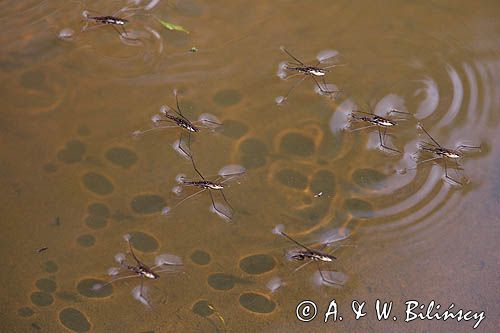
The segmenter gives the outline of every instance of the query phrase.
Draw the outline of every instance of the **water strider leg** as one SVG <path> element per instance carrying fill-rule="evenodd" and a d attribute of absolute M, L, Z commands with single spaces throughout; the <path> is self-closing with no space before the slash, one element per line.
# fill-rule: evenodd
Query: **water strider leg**
<path fill-rule="evenodd" d="M 302 73 L 296 73 L 289 76 L 287 76 L 282 80 L 287 80 L 291 78 L 298 77 L 296 76 L 305 75 Z"/>
<path fill-rule="evenodd" d="M 320 90 L 322 93 L 330 95 L 336 92 L 340 92 L 338 91 L 329 91 L 322 88 L 320 84 L 314 76 L 311 76 L 313 79 L 316 85 Z"/>
<path fill-rule="evenodd" d="M 332 64 L 334 65 L 331 65 L 327 66 L 321 68 L 323 69 L 327 69 L 341 66 L 345 66 L 345 64 Z"/>
<path fill-rule="evenodd" d="M 462 144 L 458 146 L 457 145 L 456 150 L 460 151 L 464 149 L 481 149 L 481 147 L 480 146 L 476 146 L 464 145 Z"/>
<path fill-rule="evenodd" d="M 439 157 L 435 157 L 431 158 L 421 161 L 416 162 L 417 165 L 431 161 L 436 160 L 442 158 L 441 156 L 437 156 Z M 417 169 L 416 165 L 415 167 L 405 169 L 408 170 L 412 170 Z"/>
<path fill-rule="evenodd" d="M 233 207 L 230 205 L 222 189 L 221 188 L 220 192 L 224 200 L 231 210 L 234 211 Z"/>
<path fill-rule="evenodd" d="M 448 175 L 448 170 L 446 158 L 443 158 L 445 170 L 445 177 L 457 184 L 461 185 L 461 186 L 463 185 L 460 181 L 456 180 L 455 179 Z"/>
<path fill-rule="evenodd" d="M 130 240 L 127 238 L 125 238 L 126 242 L 128 243 L 129 249 L 130 252 L 133 258 L 139 266 L 143 264 L 136 256 L 133 250 Z"/>
<path fill-rule="evenodd" d="M 224 124 L 220 123 L 206 119 L 202 119 L 204 120 L 197 120 L 192 122 L 193 124 L 202 123 L 208 123 L 216 125 L 221 126 Z M 209 128 L 210 130 L 210 127 L 205 126 L 201 125 L 202 128 Z"/>
<path fill-rule="evenodd" d="M 106 24 L 96 24 L 89 27 L 89 22 L 87 22 L 85 26 L 82 28 L 81 32 L 87 31 L 94 30 L 100 27 L 106 26 Z"/>
<path fill-rule="evenodd" d="M 212 194 L 210 190 L 208 190 L 208 191 L 210 195 L 211 200 L 213 208 L 219 213 L 224 216 L 229 220 L 231 220 L 231 216 L 230 218 L 228 215 L 221 211 L 216 207 L 214 199 Z"/>
<path fill-rule="evenodd" d="M 141 277 L 140 292 L 140 297 L 143 298 L 144 298 L 143 295 L 143 283 L 144 281 L 142 277 Z"/>
<path fill-rule="evenodd" d="M 358 128 L 354 129 L 350 129 L 347 131 L 353 132 L 365 129 L 367 128 L 371 128 L 376 126 L 378 125 L 367 125 L 369 126 L 365 126 Z"/>
<path fill-rule="evenodd" d="M 152 268 L 149 269 L 153 270 L 160 267 L 164 266 L 168 266 L 170 268 L 164 268 L 166 269 L 156 271 L 155 273 L 170 272 L 175 273 L 171 271 L 172 267 L 185 266 L 182 264 L 175 264 L 167 263 L 163 263 L 161 264 L 150 267 Z"/>
<path fill-rule="evenodd" d="M 141 135 L 148 132 L 155 130 L 162 129 L 172 128 L 176 128 L 179 126 L 175 125 L 165 125 L 167 126 L 162 126 L 154 127 L 146 130 L 140 131 L 142 130 L 137 130 L 132 133 L 132 135 L 136 136 Z"/>
<path fill-rule="evenodd" d="M 328 284 L 343 286 L 343 284 L 339 282 L 336 282 L 325 278 L 325 277 L 322 270 L 321 269 L 319 263 L 318 264 L 318 270 L 323 281 Z"/>
<path fill-rule="evenodd" d="M 384 141 L 386 134 L 387 129 L 385 126 L 384 129 L 383 136 L 381 130 L 380 131 L 380 126 L 378 126 L 378 129 L 379 139 L 381 147 L 385 148 L 392 151 L 399 153 L 401 153 L 401 152 L 393 148 L 391 148 L 385 145 L 385 141 Z"/>
<path fill-rule="evenodd" d="M 298 63 L 303 66 L 305 66 L 304 63 L 294 56 L 287 50 L 286 49 L 285 47 L 281 46 L 280 49 L 288 55 Z"/>
<path fill-rule="evenodd" d="M 418 123 L 418 127 L 433 141 L 435 145 L 441 148 L 442 148 L 442 147 L 425 129 L 421 123 Z"/>
<path fill-rule="evenodd" d="M 183 140 L 183 135 L 184 133 L 182 129 L 180 135 L 180 136 L 178 144 L 178 149 L 184 153 L 191 161 L 194 168 L 197 173 L 204 179 L 200 172 L 197 169 L 195 165 L 194 159 L 190 151 L 189 144 L 188 146 L 188 150 L 185 149 L 182 144 Z M 190 133 L 188 133 L 188 142 L 190 142 Z"/>
<path fill-rule="evenodd" d="M 197 174 L 204 180 L 205 180 L 204 176 L 201 173 L 197 168 L 195 163 L 194 158 L 191 152 L 191 132 L 188 132 L 188 149 L 190 153 L 188 155 L 183 149 L 183 152 L 187 154 L 190 159 L 192 163 L 192 165 Z M 181 144 L 180 140 L 179 142 L 179 146 Z"/>
<path fill-rule="evenodd" d="M 137 277 L 137 275 L 135 274 L 133 275 L 131 275 L 117 278 L 113 279 L 102 285 L 98 285 L 98 287 L 94 289 L 99 290 L 105 287 L 106 286 L 111 284 L 116 281 L 130 278 Z"/>
<path fill-rule="evenodd" d="M 411 115 L 411 113 L 397 110 L 393 109 L 392 109 L 386 114 L 390 115 L 391 113 L 395 113 L 402 114 Z"/>
<path fill-rule="evenodd" d="M 301 265 L 295 269 L 294 268 L 293 272 L 297 272 L 298 271 L 312 262 L 312 260 L 308 261 Z"/>
<path fill-rule="evenodd" d="M 464 169 L 460 167 L 457 161 L 453 160 L 453 161 L 455 164 L 456 168 L 454 168 L 457 178 L 461 179 L 463 177 L 459 174 L 458 170 L 462 170 Z"/>
<path fill-rule="evenodd" d="M 285 96 L 284 95 L 283 101 L 287 100 L 287 99 L 292 91 L 301 83 L 308 77 L 306 76 L 303 77 L 295 83 L 292 86 L 288 91 Z"/>
<path fill-rule="evenodd" d="M 193 197 L 194 197 L 199 194 L 207 190 L 208 189 L 203 189 L 199 190 L 199 191 L 192 194 L 183 199 L 173 207 L 172 207 L 171 211 L 172 210 L 179 206 L 184 202 Z"/>
<path fill-rule="evenodd" d="M 118 29 L 115 25 L 111 24 L 111 26 L 120 36 L 121 37 L 125 39 L 129 39 L 126 35 L 126 31 L 124 36 L 123 33 L 120 31 Z"/>

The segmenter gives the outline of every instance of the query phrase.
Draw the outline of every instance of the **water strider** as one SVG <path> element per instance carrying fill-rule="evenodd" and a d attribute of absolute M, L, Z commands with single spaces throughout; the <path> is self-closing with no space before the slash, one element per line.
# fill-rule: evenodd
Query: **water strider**
<path fill-rule="evenodd" d="M 399 119 L 389 119 L 389 118 L 377 115 L 371 111 L 372 112 L 368 112 L 357 110 L 353 110 L 351 113 L 351 120 L 358 121 L 368 123 L 369 125 L 350 130 L 351 131 L 356 131 L 365 129 L 370 128 L 377 127 L 379 138 L 380 146 L 386 149 L 399 153 L 401 153 L 400 151 L 390 147 L 385 144 L 385 140 L 387 133 L 387 129 L 397 126 L 399 121 L 408 119 L 403 118 Z M 410 115 L 410 113 L 391 109 L 387 114 L 388 117 L 393 113 L 399 114 Z"/>
<path fill-rule="evenodd" d="M 332 262 L 338 258 L 330 254 L 334 251 L 338 249 L 337 248 L 328 253 L 321 250 L 312 249 L 297 241 L 284 232 L 284 225 L 278 225 L 273 229 L 273 233 L 280 235 L 286 238 L 300 247 L 302 249 L 297 249 L 291 250 L 287 252 L 286 257 L 290 260 L 305 262 L 293 271 L 295 272 L 301 269 L 307 265 L 312 262 L 316 262 L 318 265 L 318 271 L 323 282 L 330 284 L 339 285 L 343 285 L 343 283 L 331 280 L 326 278 L 319 264 L 321 262 L 328 263 Z M 322 243 L 324 248 L 337 240 L 326 240 Z"/>
<path fill-rule="evenodd" d="M 120 268 L 124 269 L 133 273 L 134 274 L 115 278 L 104 284 L 98 284 L 94 285 L 93 289 L 98 290 L 116 281 L 137 277 L 141 279 L 140 290 L 139 294 L 142 299 L 145 299 L 143 295 L 143 285 L 144 279 L 150 279 L 155 280 L 160 278 L 159 273 L 166 272 L 172 272 L 172 267 L 161 270 L 155 270 L 162 266 L 183 266 L 181 259 L 178 257 L 173 255 L 167 254 L 160 255 L 156 257 L 154 266 L 150 267 L 138 259 L 134 252 L 130 242 L 131 235 L 127 234 L 123 236 L 128 245 L 130 254 L 134 260 L 136 264 L 130 264 L 125 261 L 125 255 L 120 253 L 115 256 L 115 260 L 120 264 Z M 108 274 L 113 276 L 118 274 L 120 270 L 119 268 L 111 268 Z"/>
<path fill-rule="evenodd" d="M 211 201 L 212 209 L 226 219 L 231 220 L 234 211 L 232 207 L 229 203 L 223 191 L 227 187 L 227 182 L 236 178 L 242 175 L 246 172 L 244 168 L 240 166 L 226 166 L 219 171 L 219 176 L 213 180 L 206 179 L 196 168 L 194 161 L 192 159 L 192 163 L 196 172 L 201 176 L 201 180 L 187 180 L 183 175 L 177 178 L 179 184 L 185 187 L 194 187 L 199 188 L 199 190 L 183 199 L 173 207 L 164 209 L 164 214 L 167 214 L 174 209 L 189 199 L 203 192 L 208 191 Z M 212 191 L 216 191 L 221 194 L 221 196 L 227 205 L 230 211 L 226 212 L 222 211 L 224 206 L 216 205 Z M 232 171 L 228 173 L 225 171 Z"/>
<path fill-rule="evenodd" d="M 124 7 L 112 15 L 103 15 L 95 16 L 91 15 L 89 10 L 85 10 L 81 13 L 86 22 L 85 26 L 81 29 L 81 33 L 82 32 L 98 28 L 104 26 L 111 26 L 122 38 L 127 39 L 132 39 L 127 36 L 128 34 L 124 26 L 129 23 L 128 17 L 134 14 L 130 14 L 125 17 L 121 17 L 115 16 L 119 13 L 124 10 Z M 94 23 L 90 28 L 89 23 Z M 119 30 L 120 27 L 122 31 Z"/>
<path fill-rule="evenodd" d="M 204 178 L 195 165 L 194 158 L 191 152 L 191 134 L 199 132 L 203 128 L 207 128 L 211 129 L 221 125 L 213 115 L 207 114 L 202 114 L 197 121 L 192 121 L 184 116 L 179 105 L 178 94 L 177 89 L 172 90 L 176 100 L 176 109 L 169 106 L 161 106 L 160 111 L 161 115 L 159 114 L 153 116 L 152 121 L 155 127 L 143 131 L 139 130 L 132 132 L 135 136 L 143 134 L 150 131 L 169 128 L 180 128 L 181 130 L 179 139 L 176 148 L 191 160 L 193 167 L 198 175 L 202 178 Z M 187 133 L 187 150 L 183 145 L 184 133 Z M 165 122 L 171 125 L 159 125 Z"/>
<path fill-rule="evenodd" d="M 280 49 L 286 54 L 294 60 L 291 62 L 286 62 L 281 64 L 278 76 L 284 79 L 288 79 L 297 76 L 303 76 L 302 78 L 292 85 L 285 96 L 281 96 L 276 99 L 277 103 L 280 104 L 284 102 L 295 88 L 304 80 L 309 77 L 313 79 L 320 93 L 330 95 L 340 92 L 340 90 L 328 90 L 328 85 L 325 81 L 325 76 L 329 71 L 328 69 L 341 65 L 335 64 L 322 67 L 318 66 L 324 61 L 334 57 L 338 54 L 333 51 L 328 51 L 324 54 L 320 53 L 317 57 L 318 61 L 315 65 L 308 65 L 304 63 L 296 57 L 291 54 L 285 47 L 281 46 Z M 285 71 L 296 73 L 287 77 Z M 318 80 L 320 77 L 323 85 L 323 87 Z"/>
<path fill-rule="evenodd" d="M 424 132 L 431 141 L 432 142 L 422 141 L 419 142 L 418 147 L 421 151 L 427 152 L 433 155 L 434 157 L 423 160 L 417 162 L 417 165 L 423 163 L 440 159 L 442 159 L 444 164 L 445 173 L 445 177 L 450 180 L 454 183 L 460 185 L 464 185 L 460 180 L 455 179 L 448 175 L 448 165 L 447 160 L 452 161 L 455 165 L 454 169 L 458 177 L 460 177 L 457 170 L 463 170 L 463 168 L 458 164 L 458 160 L 463 157 L 463 150 L 470 149 L 475 149 L 479 150 L 482 148 L 479 146 L 473 146 L 461 144 L 454 149 L 442 147 L 428 132 L 421 123 L 418 123 L 417 127 Z"/>

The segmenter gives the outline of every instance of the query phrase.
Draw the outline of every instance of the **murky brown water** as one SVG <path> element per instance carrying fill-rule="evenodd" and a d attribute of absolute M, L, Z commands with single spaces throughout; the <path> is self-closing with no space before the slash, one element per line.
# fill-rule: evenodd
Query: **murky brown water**
<path fill-rule="evenodd" d="M 3 1 L 0 7 L 0 72 L 2 105 L 0 122 L 2 207 L 1 331 L 17 332 L 112 331 L 134 332 L 351 331 L 470 331 L 475 321 L 404 321 L 405 301 L 414 299 L 424 303 L 434 300 L 446 308 L 453 302 L 457 308 L 487 313 L 479 329 L 486 332 L 498 327 L 499 223 L 498 129 L 500 100 L 500 6 L 494 1 L 453 1 L 415 2 L 285 1 L 190 1 L 144 2 L 125 28 L 135 40 L 123 39 L 109 26 L 74 34 L 70 39 L 57 38 L 61 31 L 80 31 L 83 25 L 81 13 L 86 8 L 109 14 L 125 6 L 126 2 Z M 190 163 L 171 148 L 180 131 L 174 129 L 152 132 L 133 139 L 131 132 L 151 128 L 151 117 L 165 104 L 174 104 L 173 89 L 178 87 L 181 107 L 192 120 L 208 111 L 224 123 L 222 131 L 195 133 L 192 147 L 199 170 L 213 176 L 225 165 L 240 164 L 248 170 L 243 178 L 233 181 L 225 193 L 235 212 L 231 224 L 210 211 L 210 196 L 204 193 L 175 208 L 167 217 L 160 210 L 182 200 L 171 191 L 180 172 L 195 180 Z M 185 266 L 179 271 L 145 283 L 150 304 L 149 308 L 131 295 L 140 279 L 121 280 L 95 292 L 93 284 L 109 280 L 106 269 L 115 265 L 114 254 L 128 251 L 123 235 L 129 233 L 139 258 L 150 265 L 161 252 L 181 256 Z M 270 231 L 278 224 L 284 224 L 287 232 L 304 243 L 332 229 L 348 238 L 336 253 L 338 261 L 321 267 L 347 279 L 343 287 L 314 284 L 318 272 L 315 263 L 293 273 L 299 264 L 287 261 L 282 253 L 294 245 Z M 343 66 L 332 69 L 325 79 L 344 91 L 334 99 L 318 95 L 310 78 L 297 86 L 282 106 L 275 103 L 299 78 L 282 80 L 276 75 L 279 63 L 290 60 L 279 48 L 283 45 L 302 61 L 313 63 L 320 50 L 337 50 Z M 427 138 L 415 128 L 418 119 L 443 147 L 464 143 L 481 145 L 481 151 L 468 153 L 461 163 L 470 182 L 460 187 L 444 178 L 443 163 L 425 163 L 403 174 L 404 167 L 411 168 L 417 141 Z M 377 113 L 394 107 L 412 112 L 417 120 L 410 119 L 390 131 L 389 144 L 404 154 L 379 150 L 376 128 L 351 132 L 342 130 L 351 109 L 365 109 L 369 102 Z M 304 298 L 316 301 L 320 315 L 308 324 L 297 321 L 294 308 Z M 393 301 L 398 320 L 377 321 L 374 311 L 374 300 Z M 337 300 L 343 321 L 323 323 L 323 315 L 330 300 Z M 351 300 L 367 301 L 366 316 L 356 322 L 350 309 Z M 165 30 L 155 17 L 186 27 L 191 34 Z M 267 285 L 278 276 L 284 283 L 272 293 Z M 458 177 L 450 167 L 450 176 Z"/>

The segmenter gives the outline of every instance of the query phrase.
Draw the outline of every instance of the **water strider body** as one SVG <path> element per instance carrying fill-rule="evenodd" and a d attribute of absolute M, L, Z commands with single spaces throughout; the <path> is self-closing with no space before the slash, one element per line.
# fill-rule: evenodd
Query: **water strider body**
<path fill-rule="evenodd" d="M 179 127 L 188 131 L 188 132 L 195 133 L 200 131 L 200 129 L 193 124 L 190 120 L 185 117 L 184 117 L 180 112 L 178 116 L 176 115 L 170 114 L 166 108 L 162 108 L 161 113 L 164 115 L 166 119 L 160 119 L 157 121 L 170 121 L 174 123 Z"/>
<path fill-rule="evenodd" d="M 377 126 L 386 127 L 392 127 L 397 125 L 397 122 L 381 116 L 375 115 L 358 115 L 354 113 L 350 115 L 355 119 L 357 120 L 366 122 Z M 356 112 L 361 112 L 359 111 L 353 111 Z"/>
<path fill-rule="evenodd" d="M 461 153 L 456 150 L 447 148 L 439 147 L 430 147 L 423 145 L 418 146 L 421 150 L 429 152 L 438 156 L 447 158 L 452 159 L 459 159 L 463 157 Z"/>
<path fill-rule="evenodd" d="M 129 246 L 129 250 L 133 258 L 136 262 L 136 263 L 135 267 L 134 265 L 126 264 L 124 260 L 120 262 L 120 265 L 126 269 L 134 273 L 140 277 L 144 277 L 150 279 L 158 279 L 160 276 L 156 273 L 149 267 L 138 259 L 133 251 L 133 249 L 130 243 L 129 239 L 125 238 Z"/>
<path fill-rule="evenodd" d="M 338 259 L 336 257 L 326 253 L 316 250 L 304 249 L 300 249 L 302 250 L 293 250 L 288 253 L 287 257 L 291 259 L 299 261 L 310 260 L 316 261 L 331 262 L 336 259 Z"/>
<path fill-rule="evenodd" d="M 224 189 L 224 185 L 222 183 L 213 181 L 206 180 L 192 181 L 182 180 L 182 184 L 186 186 L 194 186 L 199 187 L 204 189 L 215 190 L 222 190 Z"/>
<path fill-rule="evenodd" d="M 118 25 L 122 26 L 130 22 L 126 19 L 113 16 L 91 16 L 89 15 L 85 17 L 87 18 L 87 19 L 95 21 L 97 23 L 114 25 Z"/>
<path fill-rule="evenodd" d="M 327 75 L 326 74 L 326 70 L 323 69 L 319 67 L 311 66 L 294 66 L 286 65 L 286 67 L 285 68 L 291 71 L 294 71 L 308 75 L 319 76 L 319 77 Z"/>

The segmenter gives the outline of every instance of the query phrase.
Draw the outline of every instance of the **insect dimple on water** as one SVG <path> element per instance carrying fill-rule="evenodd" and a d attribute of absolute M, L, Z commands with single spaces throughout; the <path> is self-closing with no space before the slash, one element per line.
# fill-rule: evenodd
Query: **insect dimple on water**
<path fill-rule="evenodd" d="M 417 162 L 417 165 L 423 163 L 437 160 L 442 159 L 444 164 L 445 173 L 445 177 L 454 183 L 458 185 L 464 185 L 461 181 L 452 177 L 448 175 L 448 160 L 455 164 L 455 172 L 458 178 L 462 177 L 458 174 L 458 170 L 463 170 L 463 168 L 459 165 L 458 160 L 462 158 L 464 154 L 463 153 L 464 150 L 479 150 L 482 148 L 479 146 L 475 146 L 460 144 L 454 149 L 444 147 L 439 144 L 428 132 L 421 123 L 418 123 L 417 127 L 424 132 L 427 137 L 431 140 L 431 142 L 423 141 L 418 142 L 418 149 L 422 151 L 427 152 L 433 155 L 433 157 Z M 410 168 L 409 171 L 416 168 Z"/>
<path fill-rule="evenodd" d="M 283 103 L 297 86 L 308 77 L 312 78 L 320 93 L 332 96 L 333 94 L 341 92 L 339 90 L 329 90 L 328 85 L 325 81 L 325 76 L 329 71 L 328 69 L 341 65 L 335 64 L 328 66 L 320 67 L 319 65 L 326 59 L 332 58 L 336 56 L 337 52 L 330 53 L 328 57 L 322 57 L 318 56 L 318 61 L 316 65 L 307 65 L 289 52 L 283 45 L 280 49 L 294 61 L 282 63 L 278 75 L 285 80 L 297 76 L 304 76 L 293 85 L 288 91 L 285 96 L 281 96 L 276 99 L 277 103 L 279 104 Z M 296 73 L 287 77 L 285 71 L 295 72 Z M 317 80 L 321 77 L 321 83 Z"/>

